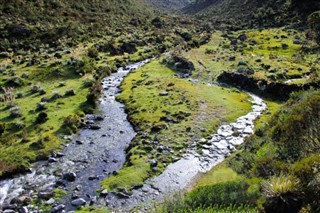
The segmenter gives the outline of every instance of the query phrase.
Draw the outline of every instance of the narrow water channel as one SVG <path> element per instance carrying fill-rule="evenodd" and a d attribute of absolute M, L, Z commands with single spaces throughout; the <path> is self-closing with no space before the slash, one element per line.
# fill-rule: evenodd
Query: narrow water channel
<path fill-rule="evenodd" d="M 116 96 L 120 93 L 119 86 L 124 78 L 130 71 L 139 68 L 145 64 L 150 60 L 146 60 L 120 68 L 117 72 L 106 78 L 102 81 L 103 89 L 103 96 L 101 99 L 99 107 L 100 115 L 87 115 L 89 124 L 93 128 L 87 128 L 80 131 L 78 135 L 73 136 L 70 143 L 62 150 L 62 153 L 54 154 L 46 161 L 36 163 L 30 173 L 5 180 L 0 181 L 0 210 L 12 211 L 21 211 L 21 203 L 29 203 L 28 201 L 33 200 L 37 197 L 47 197 L 43 200 L 48 200 L 51 191 L 57 187 L 61 188 L 67 192 L 67 196 L 64 197 L 63 201 L 56 202 L 51 199 L 51 205 L 58 208 L 52 210 L 58 212 L 65 208 L 66 211 L 75 209 L 77 205 L 72 205 L 70 203 L 82 205 L 86 202 L 86 205 L 90 204 L 96 204 L 96 190 L 100 188 L 100 181 L 121 168 L 125 161 L 125 149 L 134 137 L 135 133 L 133 128 L 127 119 L 127 115 L 124 110 L 124 105 L 116 101 Z M 30 205 L 23 210 L 36 211 L 37 207 Z"/>

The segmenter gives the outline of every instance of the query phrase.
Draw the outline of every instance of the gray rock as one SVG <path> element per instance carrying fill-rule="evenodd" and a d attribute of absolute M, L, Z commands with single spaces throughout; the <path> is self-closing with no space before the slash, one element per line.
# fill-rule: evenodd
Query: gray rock
<path fill-rule="evenodd" d="M 68 181 L 73 182 L 76 178 L 77 177 L 76 173 L 72 172 L 71 173 L 67 173 L 63 175 L 63 179 L 67 180 Z"/>
<path fill-rule="evenodd" d="M 97 176 L 91 176 L 87 179 L 91 181 L 95 180 L 99 180 L 99 177 Z"/>
<path fill-rule="evenodd" d="M 55 199 L 53 198 L 51 198 L 47 201 L 46 201 L 45 205 L 53 205 L 55 203 Z"/>
<path fill-rule="evenodd" d="M 58 212 L 64 209 L 65 209 L 65 205 L 61 204 L 51 209 L 51 212 L 54 213 Z"/>
<path fill-rule="evenodd" d="M 76 139 L 76 143 L 80 145 L 84 143 L 83 141 L 77 140 Z"/>
<path fill-rule="evenodd" d="M 238 36 L 238 39 L 241 41 L 245 41 L 249 38 L 244 34 L 242 34 Z"/>
<path fill-rule="evenodd" d="M 2 212 L 4 213 L 15 213 L 15 211 L 10 209 L 7 209 Z"/>
<path fill-rule="evenodd" d="M 161 96 L 168 96 L 170 94 L 167 92 L 162 92 L 158 94 Z"/>
<path fill-rule="evenodd" d="M 51 192 L 39 192 L 38 194 L 38 198 L 48 200 L 53 197 L 53 193 Z"/>
<path fill-rule="evenodd" d="M 49 163 L 53 163 L 58 161 L 56 158 L 50 157 L 49 156 L 48 161 Z"/>
<path fill-rule="evenodd" d="M 71 202 L 71 205 L 76 206 L 82 206 L 86 204 L 86 202 L 83 198 L 79 198 L 74 200 Z"/>
<path fill-rule="evenodd" d="M 91 206 L 95 204 L 97 201 L 97 197 L 95 196 L 91 198 L 90 201 L 89 205 Z"/>
<path fill-rule="evenodd" d="M 14 204 L 3 204 L 2 206 L 2 210 L 12 210 L 16 208 L 18 206 Z"/>
<path fill-rule="evenodd" d="M 152 160 L 150 164 L 151 166 L 152 167 L 156 167 L 158 163 L 156 160 Z"/>
<path fill-rule="evenodd" d="M 109 192 L 107 191 L 109 190 L 105 189 L 99 194 L 103 197 L 107 196 Z"/>
<path fill-rule="evenodd" d="M 90 129 L 94 130 L 98 130 L 102 128 L 101 127 L 97 125 L 90 125 L 89 128 Z"/>
<path fill-rule="evenodd" d="M 29 211 L 27 207 L 22 207 L 19 212 L 22 213 L 29 213 Z"/>

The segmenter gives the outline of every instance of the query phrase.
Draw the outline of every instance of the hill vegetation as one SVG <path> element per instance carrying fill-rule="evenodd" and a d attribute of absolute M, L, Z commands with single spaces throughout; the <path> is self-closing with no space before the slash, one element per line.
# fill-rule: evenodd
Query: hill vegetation
<path fill-rule="evenodd" d="M 262 1 L 252 0 L 245 1 L 239 0 L 199 0 L 187 6 L 182 10 L 184 13 L 196 15 L 198 18 L 206 20 L 211 23 L 215 27 L 229 27 L 230 29 L 237 30 L 250 27 L 269 27 L 282 26 L 290 24 L 296 24 L 305 21 L 308 15 L 315 11 L 320 10 L 320 3 L 316 0 L 305 1 L 295 0 L 260 0 Z"/>
<path fill-rule="evenodd" d="M 177 11 L 181 9 L 187 5 L 194 1 L 195 0 L 148 0 L 147 2 L 153 6 L 153 7 L 164 11 L 168 11 L 172 12 Z"/>

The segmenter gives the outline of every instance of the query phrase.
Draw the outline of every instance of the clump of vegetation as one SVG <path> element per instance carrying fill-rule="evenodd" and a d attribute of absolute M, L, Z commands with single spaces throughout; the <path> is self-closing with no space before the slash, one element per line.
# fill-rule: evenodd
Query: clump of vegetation
<path fill-rule="evenodd" d="M 10 108 L 10 116 L 14 117 L 14 118 L 22 116 L 22 111 L 21 107 L 17 106 Z"/>
<path fill-rule="evenodd" d="M 81 124 L 80 119 L 77 115 L 70 115 L 64 119 L 64 124 L 66 128 L 67 132 L 67 133 L 72 134 L 70 133 L 74 133 L 78 130 L 78 126 L 79 128 Z"/>
<path fill-rule="evenodd" d="M 269 181 L 266 181 L 263 185 L 263 192 L 267 199 L 265 204 L 265 208 L 266 212 L 280 212 L 278 213 L 285 212 L 299 212 L 302 206 L 302 192 L 300 186 L 300 180 L 293 176 L 289 176 L 281 175 L 278 177 L 271 177 Z"/>

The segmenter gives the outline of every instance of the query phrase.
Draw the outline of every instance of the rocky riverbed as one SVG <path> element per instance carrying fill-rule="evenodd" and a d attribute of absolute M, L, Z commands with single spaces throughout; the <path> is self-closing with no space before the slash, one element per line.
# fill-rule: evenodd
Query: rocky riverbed
<path fill-rule="evenodd" d="M 161 175 L 147 180 L 143 187 L 132 191 L 132 194 L 126 198 L 120 200 L 112 194 L 108 195 L 108 199 L 111 207 L 117 209 L 117 212 L 129 212 L 129 209 L 135 208 L 139 210 L 148 212 L 154 202 L 161 202 L 166 196 L 173 195 L 189 186 L 196 178 L 200 174 L 208 171 L 221 162 L 230 154 L 235 150 L 237 145 L 243 143 L 245 138 L 254 132 L 254 125 L 253 121 L 261 116 L 264 111 L 266 110 L 267 106 L 262 99 L 250 93 L 252 105 L 252 111 L 245 115 L 238 118 L 236 122 L 220 126 L 216 134 L 212 134 L 209 138 L 196 141 L 193 145 L 193 149 L 188 150 L 184 157 L 176 162 L 169 165 Z M 200 145 L 202 149 L 202 153 L 200 155 L 196 150 Z"/>
<path fill-rule="evenodd" d="M 103 206 L 105 202 L 97 197 L 98 194 L 96 190 L 100 188 L 100 183 L 102 179 L 107 177 L 121 168 L 125 161 L 125 149 L 128 145 L 135 135 L 134 129 L 128 121 L 127 116 L 124 109 L 124 105 L 116 101 L 116 96 L 121 92 L 118 88 L 124 78 L 130 71 L 139 68 L 145 64 L 150 60 L 146 60 L 119 69 L 117 72 L 104 79 L 102 83 L 104 89 L 99 108 L 101 115 L 87 115 L 87 128 L 81 130 L 79 134 L 74 136 L 64 138 L 70 141 L 62 151 L 61 153 L 54 153 L 49 157 L 47 161 L 39 162 L 32 168 L 28 174 L 18 176 L 11 179 L 0 181 L 0 210 L 6 213 L 15 212 L 38 212 L 38 206 L 33 204 L 36 201 L 45 206 L 49 206 L 52 212 L 59 212 L 73 210 L 81 206 L 88 205 L 99 205 L 99 201 Z M 61 201 L 55 201 L 52 191 L 57 188 L 65 190 L 67 194 Z"/>

